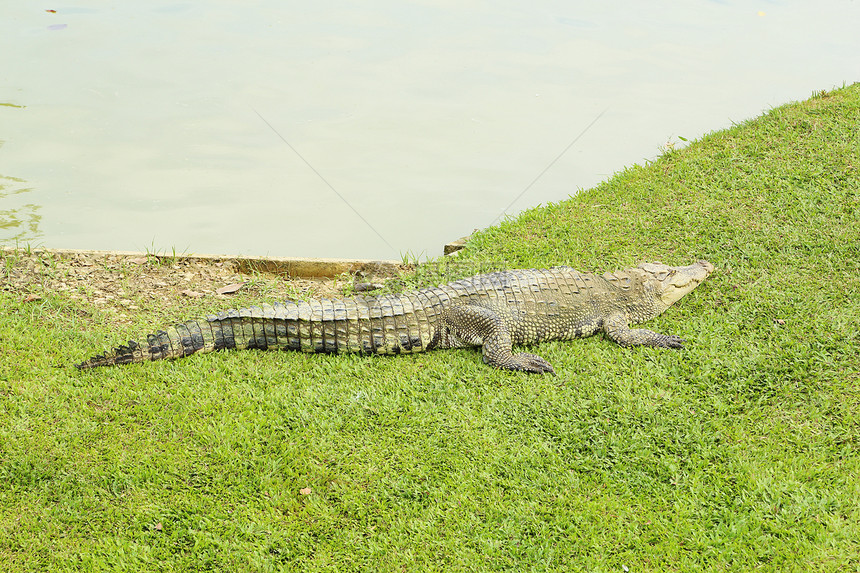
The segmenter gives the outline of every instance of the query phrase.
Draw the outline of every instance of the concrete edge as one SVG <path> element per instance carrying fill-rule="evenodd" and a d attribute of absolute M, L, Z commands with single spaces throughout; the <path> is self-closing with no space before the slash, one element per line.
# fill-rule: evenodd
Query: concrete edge
<path fill-rule="evenodd" d="M 447 256 L 449 255 L 453 255 L 464 249 L 467 242 L 471 237 L 471 235 L 467 235 L 444 245 L 443 250 L 443 255 Z"/>
<path fill-rule="evenodd" d="M 45 253 L 60 256 L 79 256 L 102 257 L 111 256 L 135 258 L 155 258 L 161 260 L 175 260 L 205 263 L 209 264 L 232 261 L 237 263 L 241 272 L 255 271 L 301 278 L 331 278 L 341 274 L 361 272 L 371 274 L 396 275 L 404 266 L 401 262 L 391 260 L 345 259 L 282 257 L 257 257 L 188 253 L 178 254 L 146 253 L 126 251 L 89 250 L 6 247 L 0 247 L 0 252 L 10 256 L 20 252 L 36 253 Z"/>

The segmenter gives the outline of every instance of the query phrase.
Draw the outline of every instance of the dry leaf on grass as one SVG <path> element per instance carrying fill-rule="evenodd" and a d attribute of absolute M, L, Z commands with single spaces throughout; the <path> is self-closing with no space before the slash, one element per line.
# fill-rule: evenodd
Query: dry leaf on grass
<path fill-rule="evenodd" d="M 229 294 L 234 293 L 243 287 L 247 283 L 235 283 L 218 288 L 215 292 L 220 295 Z"/>

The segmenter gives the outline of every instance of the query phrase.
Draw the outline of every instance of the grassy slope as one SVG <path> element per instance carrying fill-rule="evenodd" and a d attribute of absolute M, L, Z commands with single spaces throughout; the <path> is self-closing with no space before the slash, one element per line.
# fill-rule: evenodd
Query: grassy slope
<path fill-rule="evenodd" d="M 679 264 L 706 257 L 718 267 L 712 279 L 649 326 L 688 338 L 688 350 L 620 349 L 601 337 L 538 347 L 561 374 L 556 378 L 496 372 L 482 365 L 476 352 L 452 351 L 386 358 L 244 352 L 80 373 L 64 367 L 116 337 L 61 297 L 25 304 L 1 292 L 0 339 L 0 561 L 9 571 L 53 569 L 446 570 L 553 569 L 630 570 L 845 570 L 860 561 L 858 426 L 860 363 L 860 84 L 781 109 L 665 156 L 647 167 L 634 167 L 568 201 L 536 209 L 474 238 L 465 260 L 504 260 L 515 267 L 568 263 L 584 269 L 612 269 L 647 259 Z M 153 317 L 141 316 L 136 331 L 147 331 Z"/>

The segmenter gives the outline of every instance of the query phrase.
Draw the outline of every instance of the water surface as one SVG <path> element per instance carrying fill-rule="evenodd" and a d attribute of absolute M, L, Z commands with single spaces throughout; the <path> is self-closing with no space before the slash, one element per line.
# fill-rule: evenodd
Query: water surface
<path fill-rule="evenodd" d="M 860 79 L 860 3 L 846 0 L 812 2 L 666 1 L 603 3 L 538 0 L 527 4 L 505 1 L 468 6 L 448 1 L 301 3 L 265 0 L 248 5 L 224 0 L 172 2 L 57 4 L 8 3 L 0 11 L 0 104 L 0 154 L 0 241 L 22 240 L 50 247 L 135 250 L 167 250 L 256 255 L 397 258 L 404 253 L 439 255 L 442 244 L 530 206 L 564 199 L 629 165 L 655 157 L 662 148 L 750 118 L 774 106 Z M 528 185 L 581 134 L 580 138 L 523 194 Z"/>

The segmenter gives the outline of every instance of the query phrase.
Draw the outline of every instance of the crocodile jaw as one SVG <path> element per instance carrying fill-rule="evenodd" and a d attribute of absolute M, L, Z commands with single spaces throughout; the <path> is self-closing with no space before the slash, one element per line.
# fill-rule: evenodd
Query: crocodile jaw
<path fill-rule="evenodd" d="M 714 266 L 708 261 L 702 260 L 692 265 L 680 267 L 673 267 L 658 263 L 642 263 L 638 268 L 644 271 L 652 280 L 655 287 L 655 293 L 659 299 L 667 308 L 693 290 L 714 271 Z"/>

